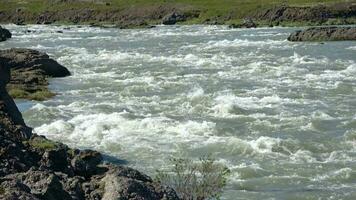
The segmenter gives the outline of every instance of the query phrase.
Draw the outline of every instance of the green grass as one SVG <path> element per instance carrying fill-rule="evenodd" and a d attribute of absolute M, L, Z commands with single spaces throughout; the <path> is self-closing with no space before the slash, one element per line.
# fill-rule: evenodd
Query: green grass
<path fill-rule="evenodd" d="M 163 6 L 180 8 L 186 11 L 191 10 L 197 10 L 201 11 L 199 17 L 180 23 L 189 25 L 194 24 L 202 24 L 207 22 L 208 20 L 230 25 L 231 24 L 240 24 L 245 17 L 262 10 L 283 5 L 304 7 L 302 6 L 312 6 L 320 4 L 326 4 L 347 2 L 350 3 L 350 0 L 104 0 L 100 3 L 90 2 L 82 2 L 78 0 L 78 2 L 62 3 L 56 3 L 52 0 L 0 0 L 0 11 L 14 11 L 18 8 L 26 12 L 37 14 L 46 11 L 57 11 L 73 9 L 82 9 L 86 8 L 95 10 L 99 12 L 104 11 L 117 11 L 130 9 L 135 10 L 136 14 L 144 15 L 151 8 L 158 8 L 158 6 Z M 311 22 L 283 22 L 282 26 L 298 26 L 319 25 Z M 106 25 L 114 22 L 97 21 L 93 22 L 79 22 L 84 25 L 89 24 L 102 25 Z M 325 24 L 350 24 L 355 23 L 355 19 L 351 22 L 345 23 L 341 22 L 340 19 L 336 19 Z M 145 21 L 149 24 L 160 24 L 161 21 L 156 19 L 148 19 Z M 269 26 L 270 24 L 261 21 L 256 23 L 261 26 Z M 73 22 L 57 21 L 56 24 L 73 24 Z M 134 25 L 132 27 L 129 25 L 125 28 L 141 28 Z M 24 23 L 36 23 L 33 21 L 28 21 Z"/>
<path fill-rule="evenodd" d="M 55 94 L 47 89 L 48 88 L 44 87 L 35 92 L 31 93 L 25 90 L 20 87 L 13 86 L 9 86 L 8 89 L 9 94 L 12 98 L 19 99 L 25 99 L 39 101 L 43 101 L 51 98 L 55 96 Z"/>
<path fill-rule="evenodd" d="M 109 6 L 104 3 L 76 2 L 68 3 L 55 3 L 51 0 L 2 0 L 0 4 L 0 10 L 8 10 L 20 8 L 33 12 L 39 12 L 47 10 L 63 10 L 72 9 L 89 8 L 99 10 L 111 10 L 124 9 L 132 7 L 142 7 L 162 5 L 170 5 L 187 6 L 198 9 L 203 11 L 201 18 L 208 18 L 214 16 L 220 16 L 228 14 L 233 16 L 235 18 L 240 18 L 256 10 L 271 7 L 277 5 L 285 4 L 293 6 L 304 6 L 313 5 L 321 3 L 326 3 L 349 2 L 348 0 L 102 0 L 110 4 Z"/>
<path fill-rule="evenodd" d="M 36 149 L 44 150 L 53 150 L 57 148 L 58 147 L 58 143 L 48 140 L 42 137 L 36 137 L 30 140 L 24 142 L 28 144 L 31 146 Z"/>

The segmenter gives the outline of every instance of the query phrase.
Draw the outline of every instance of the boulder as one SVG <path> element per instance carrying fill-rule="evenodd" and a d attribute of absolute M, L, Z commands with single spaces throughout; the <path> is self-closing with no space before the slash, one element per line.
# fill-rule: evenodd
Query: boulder
<path fill-rule="evenodd" d="M 173 25 L 177 23 L 178 22 L 182 22 L 187 20 L 187 16 L 181 13 L 175 12 L 173 12 L 163 17 L 162 22 L 162 24 L 167 25 Z"/>
<path fill-rule="evenodd" d="M 125 169 L 121 168 L 113 168 L 106 173 L 104 178 L 101 181 L 102 185 L 105 185 L 102 200 L 121 199 L 137 199 L 168 200 L 180 200 L 176 193 L 172 189 L 153 182 L 150 178 L 136 179 L 136 176 L 132 177 L 131 175 L 135 174 L 142 178 L 141 173 L 133 169 L 127 168 Z"/>
<path fill-rule="evenodd" d="M 309 28 L 305 30 L 300 30 L 295 32 L 291 34 L 288 38 L 289 41 L 335 41 L 352 40 L 356 40 L 356 27 L 312 27 L 314 28 Z"/>
<path fill-rule="evenodd" d="M 3 190 L 0 194 L 0 199 L 5 200 L 40 200 L 33 194 L 31 194 L 31 189 L 26 185 L 17 180 L 13 179 L 3 179 L 5 180 L 0 180 L 1 182 L 0 186 Z"/>
<path fill-rule="evenodd" d="M 10 38 L 12 37 L 12 35 L 9 30 L 6 29 L 1 27 L 0 25 L 0 42 L 5 41 Z"/>
<path fill-rule="evenodd" d="M 24 173 L 20 173 L 7 176 L 7 178 L 13 179 L 20 182 L 25 185 L 30 189 L 31 193 L 41 199 L 50 200 L 71 200 L 69 193 L 64 190 L 61 182 L 58 176 L 50 172 L 46 171 L 40 171 L 32 170 L 32 169 Z"/>
<path fill-rule="evenodd" d="M 247 18 L 245 19 L 244 19 L 243 23 L 239 24 L 232 24 L 228 27 L 233 28 L 256 28 L 257 26 L 257 25 L 251 18 Z"/>
<path fill-rule="evenodd" d="M 102 161 L 102 156 L 99 152 L 91 150 L 82 150 L 84 151 L 80 151 L 80 153 L 74 156 L 74 157 L 71 161 L 71 165 L 75 173 L 82 176 L 86 177 L 90 177 L 98 172 L 98 166 Z"/>
<path fill-rule="evenodd" d="M 0 52 L 0 59 L 5 59 L 8 61 L 5 65 L 9 66 L 13 69 L 20 69 L 24 71 L 31 70 L 42 70 L 43 74 L 51 77 L 62 77 L 69 76 L 70 74 L 69 70 L 54 60 L 49 58 L 47 54 L 34 50 L 28 49 L 12 48 L 14 49 L 2 50 Z"/>

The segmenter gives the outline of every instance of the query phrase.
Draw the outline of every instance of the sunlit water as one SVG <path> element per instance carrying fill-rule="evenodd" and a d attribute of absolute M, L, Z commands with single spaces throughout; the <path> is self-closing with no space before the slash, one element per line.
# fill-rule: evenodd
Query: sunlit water
<path fill-rule="evenodd" d="M 170 156 L 182 156 L 196 159 L 207 154 L 211 154 L 231 169 L 232 173 L 222 199 L 356 199 L 356 42 L 296 43 L 287 42 L 286 38 L 294 29 L 281 28 L 263 29 L 231 29 L 221 26 L 199 26 L 159 27 L 147 30 L 127 30 L 72 27 L 68 30 L 63 26 L 22 26 L 6 25 L 14 34 L 13 39 L 0 44 L 0 48 L 21 47 L 37 49 L 48 53 L 71 71 L 73 75 L 66 78 L 52 80 L 50 88 L 58 94 L 55 98 L 44 102 L 19 102 L 27 123 L 35 128 L 36 132 L 74 147 L 96 149 L 126 161 L 130 165 L 154 176 L 155 170 L 167 167 Z M 56 33 L 59 29 L 65 33 Z"/>

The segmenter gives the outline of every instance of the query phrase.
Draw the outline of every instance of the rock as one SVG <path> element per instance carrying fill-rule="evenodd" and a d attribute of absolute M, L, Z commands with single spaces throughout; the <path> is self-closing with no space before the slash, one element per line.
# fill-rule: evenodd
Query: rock
<path fill-rule="evenodd" d="M 60 181 L 59 177 L 52 173 L 46 171 L 42 171 L 30 170 L 28 172 L 24 173 L 16 174 L 8 176 L 8 177 L 13 178 L 21 182 L 26 185 L 31 189 L 31 193 L 38 197 L 38 198 L 48 200 L 71 200 L 69 193 L 64 190 L 63 187 L 62 183 Z"/>
<path fill-rule="evenodd" d="M 248 18 L 244 19 L 244 20 L 242 24 L 232 24 L 228 26 L 231 28 L 256 28 L 257 26 L 257 25 L 251 18 Z"/>
<path fill-rule="evenodd" d="M 12 35 L 9 30 L 6 29 L 1 27 L 0 25 L 0 42 L 5 41 L 10 38 L 12 37 Z"/>
<path fill-rule="evenodd" d="M 11 69 L 11 79 L 10 84 L 8 84 L 7 88 L 11 96 L 15 98 L 22 98 L 34 100 L 44 100 L 55 95 L 49 91 L 47 87 L 49 83 L 48 82 L 48 77 L 62 77 L 70 75 L 70 73 L 67 68 L 64 67 L 54 60 L 49 58 L 47 54 L 34 50 L 26 49 L 9 49 L 7 50 L 0 50 L 0 61 L 1 65 L 5 66 L 9 69 Z"/>
<path fill-rule="evenodd" d="M 173 25 L 177 23 L 177 22 L 181 22 L 186 21 L 187 17 L 186 15 L 180 13 L 174 12 L 172 13 L 171 13 L 163 17 L 162 22 L 162 24 L 167 25 Z"/>
<path fill-rule="evenodd" d="M 102 200 L 121 199 L 137 199 L 172 200 L 179 200 L 179 198 L 176 194 L 175 191 L 169 188 L 165 187 L 153 182 L 149 179 L 144 178 L 140 180 L 130 176 L 132 174 L 141 174 L 135 170 L 128 168 L 124 169 L 114 168 L 107 172 L 105 176 L 102 180 L 102 183 L 105 187 Z M 142 178 L 142 175 L 138 176 Z M 122 172 L 128 173 L 126 174 Z"/>
<path fill-rule="evenodd" d="M 313 28 L 309 28 L 305 30 L 301 31 L 301 30 L 295 32 L 291 34 L 288 38 L 289 41 L 333 41 L 352 40 L 356 40 L 356 27 L 315 27 Z"/>
<path fill-rule="evenodd" d="M 102 159 L 102 155 L 98 152 L 90 150 L 83 150 L 77 155 L 75 155 L 71 162 L 71 166 L 72 166 L 75 173 L 82 176 L 87 177 L 89 177 L 97 173 L 98 169 L 97 165 L 101 163 Z"/>
<path fill-rule="evenodd" d="M 14 69 L 31 70 L 42 70 L 44 75 L 52 77 L 62 77 L 69 76 L 70 74 L 69 70 L 54 60 L 49 58 L 47 54 L 34 50 L 29 49 L 25 49 L 13 48 L 14 49 L 2 50 L 0 52 L 0 58 L 4 58 L 8 60 L 8 63 L 4 64 L 9 66 Z"/>
<path fill-rule="evenodd" d="M 35 195 L 31 194 L 31 189 L 26 185 L 17 180 L 11 179 L 2 179 L 4 180 L 0 180 L 1 184 L 0 183 L 0 188 L 3 188 L 4 192 L 0 193 L 0 199 L 5 200 L 39 200 Z"/>
<path fill-rule="evenodd" d="M 12 98 L 9 95 L 6 89 L 6 85 L 10 80 L 10 72 L 9 68 L 5 66 L 3 61 L 7 61 L 4 59 L 0 59 L 0 126 L 5 128 L 14 133 L 14 136 L 19 139 L 27 139 L 31 136 L 32 132 L 32 129 L 26 126 L 21 114 Z"/>

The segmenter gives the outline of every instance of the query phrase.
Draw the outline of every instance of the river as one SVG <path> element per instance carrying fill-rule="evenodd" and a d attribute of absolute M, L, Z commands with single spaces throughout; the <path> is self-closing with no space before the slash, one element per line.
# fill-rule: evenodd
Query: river
<path fill-rule="evenodd" d="M 231 169 L 231 174 L 221 199 L 356 199 L 356 42 L 294 43 L 285 40 L 295 28 L 230 29 L 225 26 L 160 26 L 156 28 L 126 30 L 97 28 L 85 26 L 52 26 L 30 25 L 26 26 L 4 25 L 14 33 L 13 38 L 5 43 L 0 43 L 0 48 L 20 47 L 31 48 L 46 52 L 72 72 L 72 76 L 51 80 L 50 89 L 59 94 L 55 98 L 42 102 L 17 101 L 26 121 L 37 133 L 78 148 L 92 148 L 118 158 L 128 165 L 154 176 L 156 169 L 166 168 L 170 157 L 186 157 L 194 159 L 210 154 Z"/>

